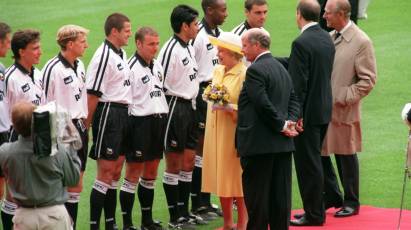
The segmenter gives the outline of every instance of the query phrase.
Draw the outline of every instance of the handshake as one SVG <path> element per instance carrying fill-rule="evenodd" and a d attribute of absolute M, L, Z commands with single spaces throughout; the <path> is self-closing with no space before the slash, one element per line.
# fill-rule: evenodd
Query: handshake
<path fill-rule="evenodd" d="M 282 134 L 288 137 L 293 137 L 298 136 L 300 132 L 303 132 L 303 119 L 300 119 L 296 122 L 290 120 L 286 121 L 286 123 L 285 128 L 280 132 L 284 133 Z"/>

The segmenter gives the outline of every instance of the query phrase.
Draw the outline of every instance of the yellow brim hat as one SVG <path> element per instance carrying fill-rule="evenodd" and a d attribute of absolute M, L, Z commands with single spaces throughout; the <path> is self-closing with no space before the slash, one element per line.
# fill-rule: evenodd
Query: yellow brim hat
<path fill-rule="evenodd" d="M 242 51 L 242 44 L 240 36 L 237 35 L 231 32 L 222 32 L 218 38 L 211 36 L 209 36 L 209 39 L 212 45 L 220 47 L 225 48 L 232 51 L 237 53 L 243 55 Z"/>

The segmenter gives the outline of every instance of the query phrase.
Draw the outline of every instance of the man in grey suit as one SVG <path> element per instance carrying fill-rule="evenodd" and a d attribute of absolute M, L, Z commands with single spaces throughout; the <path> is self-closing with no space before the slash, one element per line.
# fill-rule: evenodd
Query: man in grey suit
<path fill-rule="evenodd" d="M 294 128 L 299 112 L 299 107 L 294 94 L 292 82 L 285 68 L 273 58 L 269 51 L 270 43 L 270 36 L 265 30 L 254 28 L 247 31 L 242 38 L 243 52 L 248 61 L 252 62 L 246 73 L 246 78 L 239 97 L 238 108 L 238 123 L 236 133 L 236 146 L 241 158 L 244 197 L 249 217 L 247 229 L 267 229 L 269 224 L 270 229 L 283 230 L 288 229 L 289 225 L 291 202 L 291 154 L 294 149 L 292 137 L 298 134 Z"/>

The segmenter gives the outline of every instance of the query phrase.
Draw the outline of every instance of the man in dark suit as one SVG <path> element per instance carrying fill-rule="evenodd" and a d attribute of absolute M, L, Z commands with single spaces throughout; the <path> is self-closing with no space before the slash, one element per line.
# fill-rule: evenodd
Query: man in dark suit
<path fill-rule="evenodd" d="M 288 229 L 290 216 L 291 202 L 291 154 L 294 149 L 292 137 L 299 133 L 294 130 L 296 120 L 299 113 L 299 108 L 294 93 L 291 79 L 283 66 L 273 58 L 269 51 L 270 39 L 268 32 L 262 29 L 254 28 L 247 31 L 242 38 L 243 52 L 248 61 L 252 62 L 246 73 L 246 78 L 239 97 L 238 110 L 238 124 L 236 134 L 236 147 L 241 157 L 243 188 L 245 201 L 249 217 L 247 226 L 248 230 L 254 229 L 259 230 L 268 228 L 279 230 Z"/>
<path fill-rule="evenodd" d="M 301 35 L 293 41 L 290 58 L 286 60 L 288 64 L 288 70 L 292 79 L 300 108 L 300 113 L 298 117 L 297 130 L 302 133 L 294 140 L 296 150 L 294 154 L 295 165 L 299 187 L 305 213 L 304 215 L 297 215 L 297 220 L 291 220 L 291 225 L 301 226 L 312 225 L 322 225 L 325 221 L 325 209 L 334 206 L 341 206 L 342 201 L 338 200 L 324 205 L 323 192 L 324 174 L 323 174 L 321 158 L 321 147 L 331 116 L 332 104 L 331 81 L 331 76 L 335 51 L 334 45 L 328 33 L 321 28 L 318 23 L 320 15 L 320 4 L 315 0 L 300 0 L 297 7 L 296 21 L 299 29 L 301 29 Z"/>

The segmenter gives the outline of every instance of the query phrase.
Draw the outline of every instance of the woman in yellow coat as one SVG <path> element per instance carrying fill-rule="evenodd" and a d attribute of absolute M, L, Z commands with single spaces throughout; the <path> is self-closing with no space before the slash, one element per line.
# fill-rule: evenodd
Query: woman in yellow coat
<path fill-rule="evenodd" d="M 242 61 L 241 45 L 241 41 L 240 37 L 232 33 L 224 32 L 218 38 L 210 37 L 211 43 L 218 47 L 218 56 L 220 65 L 214 69 L 212 85 L 224 85 L 228 92 L 229 96 L 229 104 L 226 106 L 215 106 L 213 102 L 209 102 L 206 123 L 203 156 L 202 185 L 202 191 L 215 194 L 220 198 L 223 213 L 224 223 L 224 230 L 234 229 L 232 210 L 233 199 L 236 200 L 238 215 L 237 229 L 241 230 L 246 228 L 248 218 L 243 196 L 242 183 L 241 177 L 242 171 L 240 164 L 240 159 L 235 148 L 234 140 L 237 118 L 237 105 L 238 99 L 245 77 L 246 67 Z"/>

